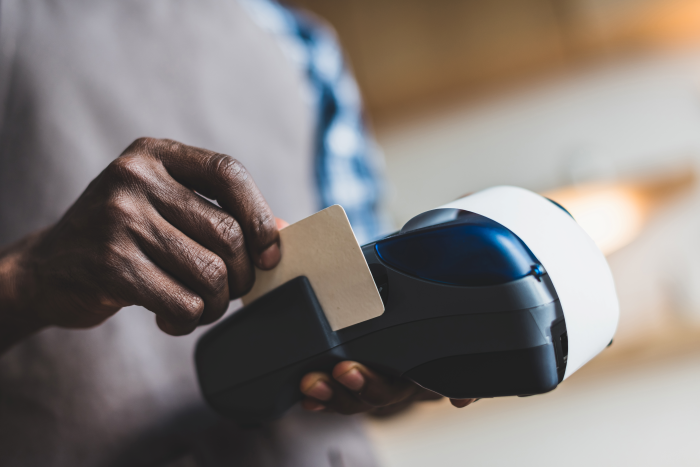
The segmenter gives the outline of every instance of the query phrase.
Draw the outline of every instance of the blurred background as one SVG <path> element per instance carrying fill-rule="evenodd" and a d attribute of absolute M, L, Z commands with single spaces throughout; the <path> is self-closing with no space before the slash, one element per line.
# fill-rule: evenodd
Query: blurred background
<path fill-rule="evenodd" d="M 700 465 L 700 326 L 700 194 L 695 177 L 700 163 L 700 0 L 355 0 L 351 1 L 295 0 L 295 4 L 315 12 L 334 26 L 354 68 L 367 105 L 369 119 L 385 155 L 385 173 L 389 183 L 386 208 L 398 226 L 416 214 L 491 185 L 513 184 L 544 193 L 566 206 L 608 255 L 621 302 L 621 321 L 614 344 L 552 393 L 538 397 L 483 400 L 461 411 L 444 402 L 425 404 L 395 418 L 368 422 L 377 452 L 385 467 L 439 466 L 479 466 Z"/>

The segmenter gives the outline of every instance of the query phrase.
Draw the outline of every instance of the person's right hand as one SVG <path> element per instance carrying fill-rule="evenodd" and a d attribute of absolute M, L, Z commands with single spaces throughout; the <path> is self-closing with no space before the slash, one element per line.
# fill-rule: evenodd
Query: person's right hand
<path fill-rule="evenodd" d="M 198 325 L 213 322 L 224 314 L 230 300 L 246 293 L 254 283 L 254 265 L 261 269 L 272 269 L 280 259 L 278 230 L 271 210 L 243 165 L 232 157 L 166 140 L 142 138 L 135 141 L 97 177 L 58 223 L 20 243 L 12 252 L 15 271 L 12 275 L 15 311 L 38 328 L 49 325 L 76 328 L 98 325 L 126 305 L 140 305 L 155 313 L 158 326 L 169 335 L 189 334 Z M 218 201 L 219 207 L 194 192 Z"/>

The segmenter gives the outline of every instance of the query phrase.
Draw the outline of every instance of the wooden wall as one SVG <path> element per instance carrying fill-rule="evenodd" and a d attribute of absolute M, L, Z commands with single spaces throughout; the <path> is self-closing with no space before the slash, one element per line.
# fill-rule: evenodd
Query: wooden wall
<path fill-rule="evenodd" d="M 291 0 L 292 3 L 312 11 L 324 18 L 335 27 L 353 66 L 371 115 L 379 124 L 407 112 L 411 113 L 435 102 L 476 93 L 576 63 L 642 48 L 667 40 L 695 38 L 700 34 L 700 0 Z"/>

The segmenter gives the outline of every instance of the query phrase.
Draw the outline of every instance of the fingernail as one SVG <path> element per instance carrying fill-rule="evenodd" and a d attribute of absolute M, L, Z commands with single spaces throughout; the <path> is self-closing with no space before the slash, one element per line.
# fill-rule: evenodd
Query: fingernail
<path fill-rule="evenodd" d="M 306 402 L 304 406 L 305 409 L 311 411 L 320 411 L 325 409 L 325 407 L 323 404 L 316 402 Z"/>
<path fill-rule="evenodd" d="M 365 381 L 364 377 L 360 371 L 356 368 L 352 368 L 352 369 L 341 375 L 336 378 L 338 381 L 349 389 L 353 391 L 360 391 L 364 385 Z"/>
<path fill-rule="evenodd" d="M 279 218 L 275 218 L 276 227 L 280 230 L 288 226 L 289 226 L 289 223 L 288 222 L 284 220 Z"/>
<path fill-rule="evenodd" d="M 326 401 L 330 400 L 333 394 L 332 389 L 323 381 L 316 381 L 309 389 L 305 391 L 305 394 L 309 396 L 319 400 Z"/>
<path fill-rule="evenodd" d="M 454 399 L 452 400 L 451 401 L 452 405 L 457 408 L 464 408 L 468 406 L 475 401 L 472 399 Z"/>
<path fill-rule="evenodd" d="M 280 258 L 280 250 L 277 242 L 266 249 L 260 256 L 259 261 L 261 269 L 267 270 L 273 268 L 279 262 Z"/>

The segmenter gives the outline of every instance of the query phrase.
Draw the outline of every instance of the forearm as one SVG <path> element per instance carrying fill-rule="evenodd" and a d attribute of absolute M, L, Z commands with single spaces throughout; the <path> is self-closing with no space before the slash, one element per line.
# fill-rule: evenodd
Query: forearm
<path fill-rule="evenodd" d="M 32 234 L 16 243 L 0 249 L 0 353 L 4 352 L 13 345 L 37 331 L 42 327 L 37 323 L 36 315 L 28 299 L 31 295 L 29 279 L 31 275 L 31 267 L 27 260 L 27 253 L 36 242 L 40 234 Z"/>

